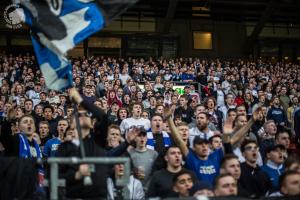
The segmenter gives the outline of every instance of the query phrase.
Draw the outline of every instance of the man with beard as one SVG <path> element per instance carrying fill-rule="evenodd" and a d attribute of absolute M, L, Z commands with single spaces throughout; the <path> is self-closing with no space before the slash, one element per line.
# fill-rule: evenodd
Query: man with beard
<path fill-rule="evenodd" d="M 265 174 L 263 170 L 257 165 L 257 161 L 259 153 L 259 149 L 256 141 L 252 140 L 244 140 L 244 141 L 241 145 L 241 151 L 246 161 L 241 164 L 241 174 L 240 181 L 241 187 L 242 187 L 249 193 L 250 197 L 256 197 L 254 198 L 260 197 L 265 195 L 270 188 L 271 187 L 271 183 L 269 178 L 267 174 Z"/>
<path fill-rule="evenodd" d="M 213 131 L 210 130 L 208 126 L 209 124 L 209 117 L 207 113 L 201 112 L 202 113 L 198 113 L 198 114 L 196 117 L 197 126 L 190 129 L 189 132 L 190 136 L 189 137 L 191 148 L 195 137 L 197 136 L 202 139 L 209 140 L 209 138 L 213 136 L 214 135 Z"/>
<path fill-rule="evenodd" d="M 171 130 L 171 135 L 173 138 L 175 143 L 177 144 L 185 158 L 187 168 L 193 171 L 196 175 L 199 180 L 204 181 L 212 185 L 215 178 L 219 173 L 220 167 L 220 162 L 223 157 L 223 152 L 222 148 L 218 149 L 211 153 L 209 149 L 209 140 L 208 140 L 199 136 L 195 136 L 192 141 L 192 149 L 190 149 L 186 146 L 186 142 L 184 142 L 172 119 L 171 120 L 172 112 L 170 109 L 166 108 L 165 111 L 165 116 L 167 120 L 169 126 Z M 202 114 L 201 112 L 198 116 Z"/>
<path fill-rule="evenodd" d="M 127 131 L 134 126 L 140 127 L 144 127 L 145 130 L 148 130 L 150 127 L 150 121 L 141 117 L 142 111 L 142 105 L 139 103 L 133 103 L 131 111 L 132 117 L 128 118 L 127 118 L 123 120 L 122 121 L 120 125 L 121 132 L 123 135 L 126 134 L 126 130 Z"/>

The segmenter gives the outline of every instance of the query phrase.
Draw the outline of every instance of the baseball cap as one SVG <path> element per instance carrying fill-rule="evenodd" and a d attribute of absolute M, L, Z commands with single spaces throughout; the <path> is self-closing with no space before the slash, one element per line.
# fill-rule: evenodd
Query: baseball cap
<path fill-rule="evenodd" d="M 193 141 L 193 145 L 198 144 L 203 144 L 204 143 L 209 144 L 209 140 L 199 137 L 201 136 L 196 136 Z"/>
<path fill-rule="evenodd" d="M 276 150 L 277 149 L 285 150 L 286 149 L 283 145 L 279 144 L 275 144 L 277 145 L 272 145 L 267 147 L 265 151 L 266 154 L 271 152 L 272 151 Z"/>

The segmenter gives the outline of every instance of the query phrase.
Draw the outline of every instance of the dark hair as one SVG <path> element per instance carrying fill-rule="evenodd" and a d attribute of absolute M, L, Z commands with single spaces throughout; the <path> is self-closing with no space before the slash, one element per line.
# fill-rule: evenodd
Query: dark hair
<path fill-rule="evenodd" d="M 209 142 L 212 143 L 213 139 L 219 137 L 217 138 L 221 138 L 222 140 L 222 136 L 219 134 L 215 134 L 217 135 L 213 135 L 213 136 L 209 138 Z"/>
<path fill-rule="evenodd" d="M 228 113 L 235 112 L 236 114 L 236 109 L 234 108 L 229 108 L 227 112 L 227 116 L 230 114 Z"/>
<path fill-rule="evenodd" d="M 214 181 L 214 184 L 215 188 L 216 188 L 220 180 L 221 179 L 225 177 L 232 177 L 234 179 L 232 175 L 228 173 L 223 173 L 225 174 L 221 174 L 216 177 Z"/>
<path fill-rule="evenodd" d="M 235 159 L 239 160 L 237 156 L 234 154 L 226 154 L 222 159 L 220 164 L 221 168 L 224 168 L 227 162 L 228 161 L 234 159 Z"/>
<path fill-rule="evenodd" d="M 49 127 L 47 128 L 50 128 L 49 122 L 47 121 L 40 121 L 38 125 L 40 126 L 41 124 L 45 124 Z"/>
<path fill-rule="evenodd" d="M 282 192 L 281 189 L 283 187 L 284 183 L 288 176 L 300 175 L 300 173 L 296 171 L 287 171 L 283 173 L 279 178 L 280 191 Z"/>
<path fill-rule="evenodd" d="M 209 120 L 209 114 L 205 112 L 201 112 L 197 114 L 198 115 L 202 114 L 205 115 L 207 120 Z M 198 116 L 196 116 L 196 117 L 197 117 Z"/>
<path fill-rule="evenodd" d="M 300 157 L 296 155 L 292 155 L 290 156 L 285 160 L 284 164 L 284 168 L 287 169 L 292 165 L 295 163 L 300 164 Z"/>
<path fill-rule="evenodd" d="M 277 140 L 281 134 L 287 133 L 289 136 L 290 137 L 291 137 L 291 133 L 290 130 L 286 129 L 281 129 L 283 130 L 279 130 L 275 135 L 275 140 Z"/>
<path fill-rule="evenodd" d="M 176 145 L 172 145 L 168 147 L 166 147 L 165 152 L 164 156 L 165 155 L 166 155 L 170 149 L 175 148 L 177 148 L 181 151 L 179 147 Z"/>
<path fill-rule="evenodd" d="M 29 101 L 33 104 L 33 103 L 32 99 L 27 98 L 26 100 L 25 98 L 24 104 Z"/>
<path fill-rule="evenodd" d="M 255 140 L 249 139 L 245 139 L 242 143 L 240 148 L 242 153 L 245 151 L 245 146 L 251 143 L 256 144 L 257 146 L 257 142 Z"/>
<path fill-rule="evenodd" d="M 157 117 L 161 117 L 163 121 L 163 119 L 164 119 L 162 115 L 158 113 L 154 113 L 151 117 L 151 122 L 153 118 L 159 116 Z"/>
<path fill-rule="evenodd" d="M 50 105 L 45 105 L 43 109 L 43 111 L 44 113 L 47 108 L 50 109 L 51 109 L 52 113 L 54 113 L 54 108 Z"/>
<path fill-rule="evenodd" d="M 183 98 L 188 101 L 189 99 L 187 95 L 184 94 L 179 97 L 182 98 Z"/>
<path fill-rule="evenodd" d="M 172 180 L 174 186 L 175 184 L 176 183 L 178 178 L 183 175 L 187 174 L 190 175 L 190 176 L 193 180 L 193 172 L 189 170 L 183 169 L 181 171 L 175 174 Z M 194 183 L 194 180 L 193 181 Z"/>

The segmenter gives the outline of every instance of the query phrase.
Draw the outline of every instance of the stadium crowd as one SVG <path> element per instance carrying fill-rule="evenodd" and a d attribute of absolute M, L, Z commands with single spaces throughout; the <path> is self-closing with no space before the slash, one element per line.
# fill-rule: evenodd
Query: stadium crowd
<path fill-rule="evenodd" d="M 300 66 L 294 63 L 274 63 L 258 60 L 254 62 L 240 60 L 228 61 L 185 58 L 171 59 L 118 59 L 106 57 L 72 58 L 74 87 L 60 92 L 48 89 L 33 55 L 0 56 L 0 119 L 1 123 L 0 144 L 1 157 L 40 158 L 81 156 L 73 104 L 78 104 L 78 113 L 85 151 L 87 157 L 116 156 L 125 156 L 130 158 L 132 163 L 130 181 L 127 186 L 130 194 L 130 199 L 144 199 L 150 197 L 185 197 L 201 195 L 208 196 L 236 196 L 256 198 L 300 195 L 300 160 L 299 156 L 300 128 Z M 122 199 L 122 188 L 116 186 L 116 180 L 124 175 L 124 166 L 120 164 L 112 166 L 97 165 L 92 171 L 89 165 L 61 165 L 59 175 L 67 181 L 64 196 L 68 199 Z M 91 177 L 93 185 L 84 185 L 83 180 L 87 176 Z M 47 165 L 39 166 L 37 171 L 44 171 L 47 178 Z M 176 90 L 174 86 L 181 84 L 184 90 Z"/>

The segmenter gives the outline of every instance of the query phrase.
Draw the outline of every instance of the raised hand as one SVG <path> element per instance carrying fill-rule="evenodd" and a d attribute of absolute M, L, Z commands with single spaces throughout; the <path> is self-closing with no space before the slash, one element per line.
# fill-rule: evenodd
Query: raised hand
<path fill-rule="evenodd" d="M 224 124 L 223 127 L 223 134 L 227 134 L 226 135 L 233 133 L 234 129 L 233 128 L 233 121 L 229 119 L 227 119 Z"/>
<path fill-rule="evenodd" d="M 172 117 L 172 116 L 174 112 L 174 111 L 171 106 L 167 105 L 165 105 L 164 110 L 164 118 L 167 119 L 171 117 Z"/>
<path fill-rule="evenodd" d="M 126 136 L 126 139 L 129 144 L 130 144 L 134 141 L 138 134 L 140 130 L 137 128 L 134 128 L 130 129 Z"/>
<path fill-rule="evenodd" d="M 74 101 L 78 104 L 80 104 L 83 100 L 81 96 L 75 87 L 74 87 L 70 89 L 69 92 L 70 100 L 73 101 Z"/>

